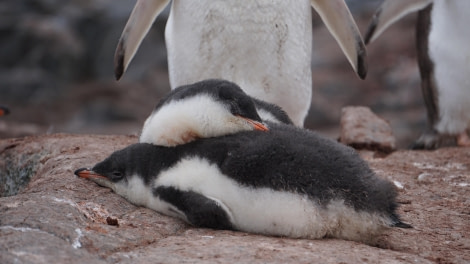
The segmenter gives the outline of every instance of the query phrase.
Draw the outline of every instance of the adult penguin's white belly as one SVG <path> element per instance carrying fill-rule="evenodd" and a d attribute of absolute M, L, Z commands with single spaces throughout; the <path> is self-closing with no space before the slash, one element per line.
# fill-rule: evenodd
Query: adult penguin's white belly
<path fill-rule="evenodd" d="M 468 28 L 470 21 L 469 11 L 470 9 L 470 1 L 452 0 L 445 1 L 434 1 L 431 17 L 432 23 L 429 38 L 429 55 L 434 63 L 434 76 L 437 86 L 439 116 L 438 121 L 435 127 L 439 133 L 454 135 L 464 133 L 470 126 L 470 51 L 469 47 L 470 39 Z"/>
<path fill-rule="evenodd" d="M 310 1 L 290 0 L 227 1 L 219 0 L 199 0 L 197 1 L 173 1 L 166 29 L 166 39 L 171 86 L 176 87 L 209 78 L 222 78 L 236 83 L 252 96 L 282 106 L 297 125 L 302 125 L 310 106 L 312 88 L 311 68 L 312 30 Z"/>

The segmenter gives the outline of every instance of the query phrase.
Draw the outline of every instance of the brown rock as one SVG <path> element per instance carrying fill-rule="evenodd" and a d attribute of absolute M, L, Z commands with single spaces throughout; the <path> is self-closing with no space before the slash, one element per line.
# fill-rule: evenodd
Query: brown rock
<path fill-rule="evenodd" d="M 376 115 L 367 107 L 363 107 L 346 107 L 342 108 L 340 142 L 358 149 L 364 149 L 377 150 L 382 152 L 389 153 L 396 149 L 395 138 L 389 123 Z"/>
<path fill-rule="evenodd" d="M 136 207 L 111 191 L 72 174 L 76 168 L 92 166 L 114 151 L 137 141 L 137 137 L 119 136 L 81 136 L 61 134 L 0 141 L 0 176 L 7 177 L 6 169 L 25 165 L 17 163 L 7 165 L 4 161 L 6 157 L 15 162 L 26 160 L 33 155 L 37 155 L 37 161 L 26 167 L 33 174 L 28 185 L 20 190 L 18 195 L 0 198 L 0 263 L 215 263 L 453 263 L 464 263 L 470 261 L 470 216 L 470 196 L 468 168 L 470 157 L 468 148 L 448 148 L 431 152 L 417 151 L 398 151 L 384 158 L 369 157 L 368 161 L 377 174 L 404 186 L 399 190 L 400 210 L 403 220 L 413 225 L 414 229 L 391 229 L 382 236 L 377 247 L 353 242 L 334 239 L 310 240 L 263 236 L 239 232 L 194 228 L 177 219 L 165 216 L 146 208 Z M 431 175 L 425 183 L 417 178 L 424 173 Z M 22 173 L 21 167 L 15 168 Z"/>

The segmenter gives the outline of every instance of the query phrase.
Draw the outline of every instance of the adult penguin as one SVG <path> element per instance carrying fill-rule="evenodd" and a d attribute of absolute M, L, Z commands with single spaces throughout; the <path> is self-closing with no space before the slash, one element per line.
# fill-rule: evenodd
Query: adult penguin
<path fill-rule="evenodd" d="M 339 44 L 356 73 L 363 79 L 366 75 L 366 53 L 362 38 L 344 0 L 277 0 L 273 1 L 257 0 L 253 1 L 235 0 L 173 0 L 165 32 L 165 36 L 168 55 L 169 78 L 172 89 L 202 80 L 216 78 L 232 81 L 243 87 L 244 91 L 251 96 L 281 106 L 297 126 L 302 126 L 310 106 L 312 94 L 311 60 L 312 50 L 312 15 L 311 6 L 318 12 L 327 27 Z M 170 0 L 138 0 L 122 33 L 115 55 L 115 72 L 117 79 L 121 78 L 154 20 Z"/>
<path fill-rule="evenodd" d="M 470 53 L 468 48 L 470 44 L 470 35 L 467 28 L 470 23 L 470 1 L 454 0 L 386 0 L 378 10 L 371 23 L 365 38 L 366 43 L 373 41 L 395 21 L 412 12 L 419 11 L 416 29 L 416 43 L 418 62 L 421 78 L 421 85 L 424 101 L 426 106 L 428 123 L 425 132 L 413 143 L 412 148 L 419 149 L 434 149 L 451 143 L 460 146 L 470 146 L 470 140 L 467 133 L 470 123 Z"/>

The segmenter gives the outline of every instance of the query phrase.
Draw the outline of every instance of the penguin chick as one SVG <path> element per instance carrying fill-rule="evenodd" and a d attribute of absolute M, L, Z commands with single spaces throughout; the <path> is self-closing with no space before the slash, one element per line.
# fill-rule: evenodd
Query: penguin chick
<path fill-rule="evenodd" d="M 0 116 L 3 116 L 9 114 L 10 112 L 8 108 L 4 106 L 0 106 Z"/>
<path fill-rule="evenodd" d="M 376 176 L 368 166 L 353 149 L 311 132 L 288 125 L 274 124 L 269 131 L 246 131 L 224 136 L 202 139 L 170 148 L 142 143 L 135 144 L 114 153 L 91 169 L 78 169 L 75 174 L 109 188 L 135 205 L 145 206 L 163 214 L 180 218 L 197 227 L 237 230 L 268 235 L 316 239 L 327 237 L 374 243 L 377 236 L 388 227 L 393 226 L 407 228 L 411 226 L 402 222 L 396 212 L 396 192 L 393 184 Z"/>
<path fill-rule="evenodd" d="M 258 130 L 265 131 L 269 129 L 261 121 L 292 124 L 292 122 L 284 111 L 275 105 L 252 98 L 243 92 L 241 88 L 234 83 L 222 80 L 211 79 L 179 87 L 171 92 L 159 102 L 144 124 L 140 138 L 140 143 L 150 143 L 165 146 L 173 146 L 186 143 L 196 139 L 219 136 L 249 130 Z M 262 115 L 261 119 L 258 113 Z"/>

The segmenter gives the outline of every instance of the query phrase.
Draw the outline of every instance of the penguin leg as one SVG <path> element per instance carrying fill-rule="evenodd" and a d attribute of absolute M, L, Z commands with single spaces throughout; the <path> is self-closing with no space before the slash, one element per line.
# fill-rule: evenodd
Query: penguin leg
<path fill-rule="evenodd" d="M 153 194 L 159 197 L 160 199 L 173 205 L 185 214 L 189 223 L 195 226 L 200 227 L 217 229 L 232 230 L 234 229 L 230 220 L 229 214 L 224 209 L 218 202 L 194 191 L 183 191 L 171 186 L 160 186 L 153 189 Z"/>
<path fill-rule="evenodd" d="M 440 135 L 434 128 L 434 127 L 438 120 L 439 116 L 439 110 L 437 100 L 437 85 L 434 78 L 434 63 L 429 55 L 429 38 L 431 18 L 431 13 L 433 6 L 432 4 L 418 12 L 418 17 L 416 25 L 416 36 L 417 56 L 421 80 L 421 88 L 427 112 L 427 128 L 417 140 L 411 146 L 412 149 L 435 149 L 440 147 L 446 139 L 446 137 Z"/>

